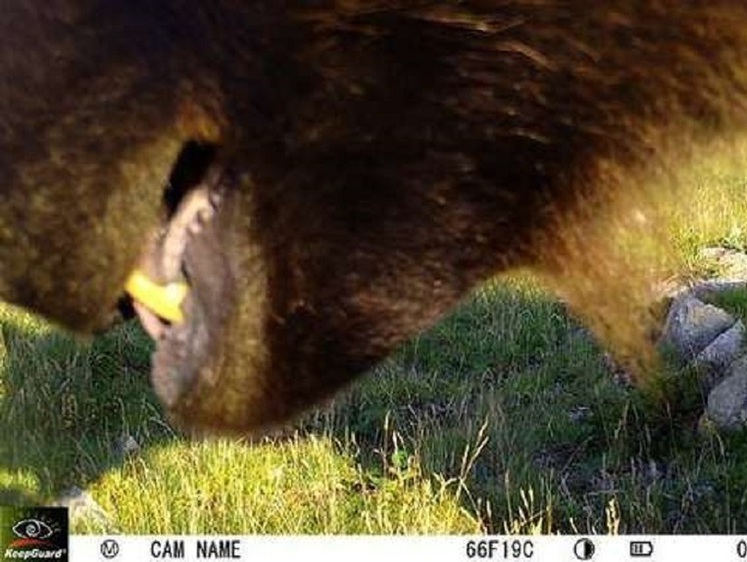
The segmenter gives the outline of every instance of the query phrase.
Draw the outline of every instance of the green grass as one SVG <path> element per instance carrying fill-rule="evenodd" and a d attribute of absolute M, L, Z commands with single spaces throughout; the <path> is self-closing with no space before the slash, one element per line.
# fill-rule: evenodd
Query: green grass
<path fill-rule="evenodd" d="M 135 325 L 125 325 L 91 342 L 78 342 L 24 313 L 8 308 L 0 309 L 0 503 L 45 503 L 73 485 L 86 488 L 108 517 L 78 517 L 72 524 L 76 532 L 181 533 L 468 533 L 480 532 L 679 533 L 747 532 L 747 437 L 698 430 L 704 400 L 691 373 L 662 373 L 666 401 L 660 402 L 615 381 L 591 335 L 530 277 L 520 276 L 483 286 L 444 322 L 412 341 L 332 405 L 311 413 L 285 436 L 252 444 L 225 440 L 188 443 L 175 434 L 166 423 L 146 381 L 151 343 Z M 711 271 L 697 256 L 697 248 L 714 243 L 747 248 L 745 180 L 718 167 L 698 179 L 691 209 L 699 219 L 682 218 L 672 237 L 692 276 Z M 115 445 L 126 434 L 139 442 L 142 452 L 123 458 Z M 720 303 L 743 316 L 747 297 L 736 293 Z"/>
<path fill-rule="evenodd" d="M 154 448 L 141 457 L 128 460 L 120 470 L 111 473 L 90 489 L 106 513 L 116 513 L 116 525 L 106 525 L 94 520 L 81 520 L 78 530 L 95 532 L 125 530 L 132 533 L 268 533 L 414 533 L 479 532 L 482 524 L 455 501 L 454 486 L 425 479 L 417 466 L 397 467 L 384 477 L 364 471 L 328 437 L 307 436 L 283 442 L 268 442 L 251 448 L 241 443 L 221 441 Z M 141 504 L 131 502 L 136 497 L 153 498 Z"/>

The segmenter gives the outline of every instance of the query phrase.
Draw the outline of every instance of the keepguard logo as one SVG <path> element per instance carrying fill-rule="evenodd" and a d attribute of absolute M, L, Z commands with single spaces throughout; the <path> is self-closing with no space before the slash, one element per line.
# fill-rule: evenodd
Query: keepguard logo
<path fill-rule="evenodd" d="M 68 562 L 68 543 L 69 533 L 67 508 L 58 507 L 52 508 L 44 507 L 32 508 L 6 507 L 0 506 L 0 562 L 30 562 L 43 561 Z"/>

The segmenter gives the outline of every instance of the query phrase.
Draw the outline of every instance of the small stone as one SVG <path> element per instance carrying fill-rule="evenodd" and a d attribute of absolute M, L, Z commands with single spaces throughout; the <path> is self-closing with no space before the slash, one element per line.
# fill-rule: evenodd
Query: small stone
<path fill-rule="evenodd" d="M 707 378 L 704 382 L 706 388 L 710 388 L 722 378 L 725 370 L 739 357 L 744 339 L 745 331 L 745 327 L 740 319 L 730 328 L 715 339 L 702 351 L 695 357 L 694 364 L 697 368 L 704 370 L 707 374 Z"/>
<path fill-rule="evenodd" d="M 116 445 L 116 452 L 119 457 L 126 457 L 140 453 L 140 447 L 137 441 L 129 434 L 125 434 L 118 439 Z"/>
<path fill-rule="evenodd" d="M 569 411 L 569 418 L 571 422 L 576 423 L 581 423 L 587 420 L 591 417 L 592 412 L 590 407 L 586 406 L 578 406 Z"/>
<path fill-rule="evenodd" d="M 709 393 L 706 412 L 709 420 L 713 422 L 719 429 L 732 431 L 742 429 L 747 421 L 747 355 L 737 360 L 729 367 L 727 376 Z"/>
<path fill-rule="evenodd" d="M 737 250 L 721 247 L 709 247 L 703 249 L 699 252 L 700 256 L 704 259 L 714 262 L 720 272 L 720 276 L 733 279 L 743 279 L 747 278 L 747 254 Z"/>
<path fill-rule="evenodd" d="M 685 363 L 693 359 L 720 335 L 730 329 L 735 323 L 734 317 L 717 307 L 707 304 L 688 294 L 675 299 L 670 308 L 663 331 L 661 342 L 672 348 Z"/>

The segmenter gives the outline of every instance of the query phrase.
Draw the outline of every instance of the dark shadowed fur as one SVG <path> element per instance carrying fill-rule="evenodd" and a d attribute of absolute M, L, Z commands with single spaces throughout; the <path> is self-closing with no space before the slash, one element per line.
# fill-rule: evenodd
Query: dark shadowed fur
<path fill-rule="evenodd" d="M 0 19 L 0 296 L 84 333 L 103 326 L 152 233 L 169 218 L 181 185 L 210 183 L 183 171 L 185 147 L 206 147 L 194 169 L 217 168 L 222 199 L 204 234 L 188 247 L 183 261 L 192 288 L 190 353 L 163 352 L 153 373 L 156 389 L 179 387 L 166 398 L 172 416 L 191 428 L 243 431 L 281 422 L 363 372 L 408 337 L 430 325 L 480 281 L 518 264 L 560 271 L 567 232 L 584 239 L 573 224 L 661 163 L 667 147 L 683 148 L 741 131 L 747 122 L 747 5 L 737 0 L 353 1 L 230 1 L 149 0 L 124 2 L 16 0 L 4 3 Z"/>

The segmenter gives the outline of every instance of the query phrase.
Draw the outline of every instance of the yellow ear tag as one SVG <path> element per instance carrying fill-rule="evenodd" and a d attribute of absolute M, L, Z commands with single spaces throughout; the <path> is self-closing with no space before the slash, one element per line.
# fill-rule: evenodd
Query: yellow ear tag
<path fill-rule="evenodd" d="M 176 282 L 160 285 L 151 280 L 142 270 L 135 269 L 130 275 L 125 285 L 125 290 L 137 301 L 162 318 L 174 323 L 181 323 L 184 319 L 183 312 L 180 308 L 189 290 L 188 284 L 181 282 Z"/>

